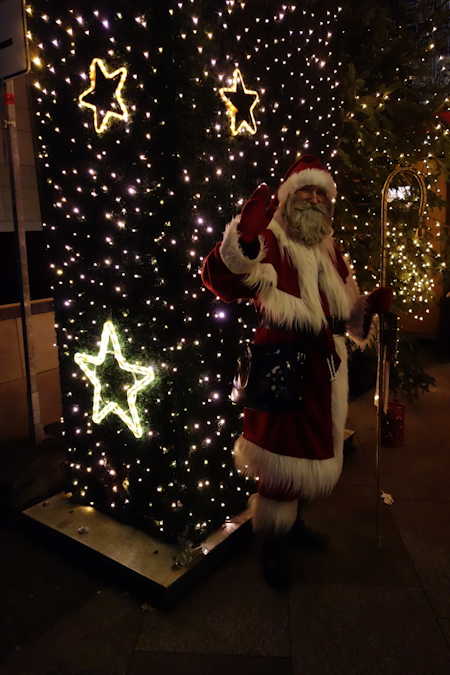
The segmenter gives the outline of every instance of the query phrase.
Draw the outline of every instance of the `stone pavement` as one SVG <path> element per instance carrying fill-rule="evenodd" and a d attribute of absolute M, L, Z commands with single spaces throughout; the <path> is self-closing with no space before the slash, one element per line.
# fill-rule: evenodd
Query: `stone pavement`
<path fill-rule="evenodd" d="M 393 495 L 395 504 L 383 507 L 383 549 L 377 550 L 375 538 L 374 414 L 369 393 L 350 405 L 350 426 L 358 431 L 357 449 L 346 459 L 343 477 L 333 495 L 311 507 L 306 521 L 331 535 L 331 550 L 325 554 L 295 552 L 296 581 L 289 593 L 278 593 L 263 585 L 251 543 L 238 550 L 215 572 L 200 584 L 171 611 L 155 610 L 143 596 L 131 591 L 124 582 L 82 560 L 70 558 L 55 544 L 40 540 L 39 535 L 8 525 L 0 526 L 3 587 L 3 608 L 0 624 L 0 675 L 146 675 L 166 672 L 175 675 L 239 675 L 449 675 L 450 666 L 450 364 L 439 364 L 429 369 L 437 378 L 437 388 L 407 410 L 406 443 L 403 448 L 384 450 L 382 488 Z"/>

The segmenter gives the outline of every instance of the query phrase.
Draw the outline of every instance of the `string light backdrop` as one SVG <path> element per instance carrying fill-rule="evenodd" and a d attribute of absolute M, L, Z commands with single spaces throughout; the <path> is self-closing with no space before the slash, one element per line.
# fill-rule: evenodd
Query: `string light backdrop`
<path fill-rule="evenodd" d="M 396 292 L 394 310 L 402 314 L 402 324 L 414 331 L 429 331 L 435 314 L 445 262 L 441 254 L 444 249 L 445 231 L 439 211 L 445 204 L 445 177 L 449 164 L 449 132 L 436 113 L 446 108 L 445 51 L 448 47 L 447 19 L 444 7 L 422 0 L 416 3 L 412 13 L 407 12 L 407 3 L 374 3 L 364 0 L 360 3 L 345 3 L 345 32 L 338 35 L 339 42 L 336 46 L 343 61 L 344 124 L 338 146 L 338 182 L 339 190 L 334 223 L 336 234 L 357 267 L 358 281 L 363 290 L 370 291 L 378 281 L 380 197 L 386 177 L 398 166 L 413 166 L 422 174 L 427 187 L 427 209 L 423 223 L 418 222 L 418 190 L 402 177 L 394 183 L 389 202 L 387 241 L 389 268 L 388 280 Z"/>
<path fill-rule="evenodd" d="M 333 36 L 339 28 L 340 9 L 330 3 L 215 2 L 212 8 L 197 0 L 159 3 L 79 2 L 67 8 L 40 0 L 28 9 L 43 208 L 53 282 L 64 407 L 64 432 L 68 449 L 68 487 L 75 501 L 96 507 L 171 541 L 181 537 L 196 542 L 244 507 L 254 486 L 235 471 L 230 450 L 240 427 L 240 411 L 231 404 L 229 397 L 239 343 L 251 339 L 255 321 L 252 308 L 244 303 L 235 307 L 218 301 L 202 287 L 199 272 L 202 261 L 232 217 L 261 180 L 270 181 L 274 190 L 297 154 L 306 150 L 321 153 L 325 162 L 334 159 L 342 101 L 339 94 L 339 61 L 333 51 Z"/>

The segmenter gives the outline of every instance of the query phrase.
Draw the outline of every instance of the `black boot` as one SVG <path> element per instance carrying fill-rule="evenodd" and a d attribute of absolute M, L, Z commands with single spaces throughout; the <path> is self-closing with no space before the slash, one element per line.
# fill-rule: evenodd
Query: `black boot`
<path fill-rule="evenodd" d="M 291 580 L 290 565 L 287 537 L 285 533 L 282 535 L 266 535 L 262 541 L 261 548 L 261 559 L 263 574 L 265 579 L 269 586 L 278 590 L 287 589 L 290 585 Z"/>
<path fill-rule="evenodd" d="M 322 552 L 326 551 L 329 547 L 329 540 L 328 536 L 307 527 L 303 519 L 298 518 L 291 529 L 288 535 L 289 544 L 296 546 Z"/>

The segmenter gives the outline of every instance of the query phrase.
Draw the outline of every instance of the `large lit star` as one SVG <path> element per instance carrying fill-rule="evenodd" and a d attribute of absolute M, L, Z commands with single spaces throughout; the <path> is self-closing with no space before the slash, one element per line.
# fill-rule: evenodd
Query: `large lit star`
<path fill-rule="evenodd" d="M 253 111 L 259 101 L 259 96 L 257 91 L 246 89 L 240 69 L 235 69 L 233 75 L 233 83 L 231 87 L 225 88 L 221 88 L 219 92 L 222 99 L 225 103 L 227 108 L 227 112 L 231 121 L 231 133 L 235 135 L 246 132 L 253 134 L 257 132 L 256 122 Z"/>
<path fill-rule="evenodd" d="M 99 351 L 96 356 L 79 353 L 75 353 L 74 360 L 94 386 L 93 413 L 93 421 L 98 424 L 110 413 L 116 414 L 129 428 L 137 438 L 141 437 L 143 432 L 136 406 L 136 400 L 138 393 L 147 387 L 155 378 L 154 369 L 150 366 L 146 367 L 128 363 L 123 356 L 118 337 L 112 321 L 106 321 L 103 327 Z M 113 355 L 121 369 L 132 374 L 134 378 L 134 384 L 127 389 L 128 411 L 124 410 L 116 401 L 104 401 L 103 386 L 96 372 L 96 368 L 104 363 L 108 353 Z"/>
<path fill-rule="evenodd" d="M 95 58 L 91 61 L 89 73 L 90 79 L 90 87 L 79 96 L 79 105 L 93 111 L 95 131 L 100 134 L 104 132 L 109 126 L 113 118 L 128 121 L 128 111 L 122 96 L 122 91 L 127 75 L 127 68 L 121 67 L 112 72 L 108 72 L 106 63 L 103 59 Z M 107 96 L 105 96 L 105 86 L 107 86 Z M 113 92 L 111 85 L 115 88 Z M 103 91 L 99 94 L 100 88 Z M 105 102 L 105 98 L 110 100 Z"/>

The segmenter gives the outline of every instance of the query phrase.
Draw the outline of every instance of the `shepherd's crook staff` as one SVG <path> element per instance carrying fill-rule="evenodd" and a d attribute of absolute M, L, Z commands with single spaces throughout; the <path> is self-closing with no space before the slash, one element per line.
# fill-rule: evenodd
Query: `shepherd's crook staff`
<path fill-rule="evenodd" d="M 376 512 L 376 535 L 378 547 L 382 546 L 380 523 L 381 491 L 381 469 L 382 429 L 383 419 L 387 411 L 389 392 L 389 373 L 390 365 L 388 355 L 388 346 L 386 340 L 386 326 L 385 317 L 382 313 L 379 317 L 378 362 L 377 389 L 378 393 L 377 412 L 376 474 L 377 491 Z M 387 274 L 386 236 L 388 209 L 388 190 L 393 179 L 400 174 L 404 174 L 416 180 L 419 186 L 420 193 L 419 214 L 419 230 L 425 213 L 427 195 L 425 182 L 422 175 L 416 168 L 409 166 L 399 166 L 390 173 L 385 182 L 382 190 L 381 205 L 380 240 L 380 268 L 379 283 L 380 287 L 386 286 Z"/>

